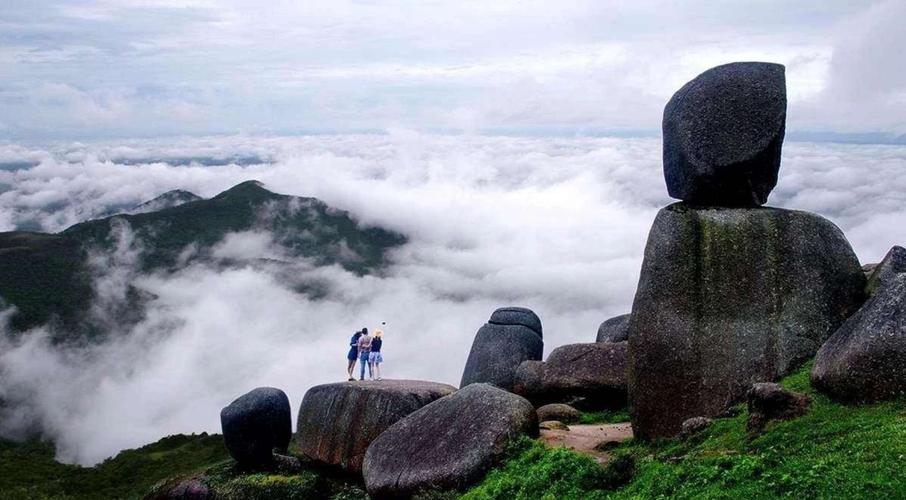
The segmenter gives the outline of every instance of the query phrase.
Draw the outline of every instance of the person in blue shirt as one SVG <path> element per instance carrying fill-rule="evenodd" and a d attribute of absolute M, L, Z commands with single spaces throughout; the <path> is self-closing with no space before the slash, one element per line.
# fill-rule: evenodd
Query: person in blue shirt
<path fill-rule="evenodd" d="M 383 361 L 381 352 L 383 331 L 377 330 L 374 335 L 374 338 L 371 343 L 371 350 L 369 356 L 369 371 L 373 379 L 376 375 L 376 380 L 382 380 L 380 372 L 380 365 Z"/>
<path fill-rule="evenodd" d="M 347 372 L 348 372 L 348 381 L 354 381 L 353 373 L 356 362 L 358 359 L 358 339 L 362 336 L 363 332 L 367 332 L 367 328 L 363 328 L 363 329 L 355 333 L 349 341 L 350 348 L 347 356 L 348 364 Z"/>

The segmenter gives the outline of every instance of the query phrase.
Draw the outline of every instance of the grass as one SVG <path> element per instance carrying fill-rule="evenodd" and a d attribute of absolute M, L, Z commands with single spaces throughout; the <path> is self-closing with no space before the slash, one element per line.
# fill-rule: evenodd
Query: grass
<path fill-rule="evenodd" d="M 617 488 L 602 486 L 587 469 L 589 463 L 576 453 L 566 450 L 544 450 L 537 446 L 523 449 L 466 494 L 465 498 L 770 498 L 906 498 L 906 483 L 902 472 L 906 464 L 906 405 L 901 401 L 861 406 L 843 406 L 812 390 L 808 380 L 809 365 L 781 382 L 785 387 L 812 395 L 812 408 L 807 415 L 791 421 L 770 423 L 760 435 L 750 435 L 746 430 L 747 413 L 744 408 L 737 417 L 716 420 L 710 428 L 687 441 L 672 440 L 655 443 L 627 442 L 614 450 L 620 460 L 633 459 L 634 471 L 631 481 Z"/>
<path fill-rule="evenodd" d="M 590 412 L 583 412 L 580 417 L 579 422 L 581 424 L 609 424 L 627 422 L 630 420 L 628 409 L 621 409 L 619 410 L 606 410 Z"/>
<path fill-rule="evenodd" d="M 540 443 L 526 438 L 518 443 L 510 452 L 510 457 L 502 467 L 493 471 L 476 487 L 465 493 L 461 498 L 467 500 L 494 499 L 498 498 L 521 499 L 605 498 L 605 491 L 631 479 L 632 458 L 625 454 L 617 457 L 609 463 L 607 467 L 602 467 L 589 457 L 564 449 L 549 449 Z"/>

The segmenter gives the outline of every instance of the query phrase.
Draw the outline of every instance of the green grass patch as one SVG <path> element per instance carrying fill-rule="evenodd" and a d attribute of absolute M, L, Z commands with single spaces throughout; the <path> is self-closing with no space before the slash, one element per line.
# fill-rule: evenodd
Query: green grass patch
<path fill-rule="evenodd" d="M 550 449 L 540 443 L 526 438 L 510 451 L 510 457 L 503 467 L 493 471 L 476 487 L 465 493 L 461 498 L 471 500 L 502 498 L 518 499 L 604 498 L 605 491 L 629 480 L 632 468 L 632 458 L 627 455 L 620 455 L 606 467 L 602 467 L 588 456 L 578 454 L 564 448 Z"/>
<path fill-rule="evenodd" d="M 610 424 L 628 422 L 630 419 L 628 409 L 622 409 L 618 410 L 606 410 L 590 412 L 582 412 L 579 422 L 581 424 Z"/>
<path fill-rule="evenodd" d="M 747 413 L 743 405 L 739 416 L 716 420 L 710 428 L 686 441 L 674 440 L 646 443 L 631 440 L 614 449 L 618 457 L 631 457 L 635 463 L 632 479 L 620 487 L 591 471 L 592 461 L 569 450 L 543 450 L 540 444 L 523 447 L 501 467 L 490 473 L 483 482 L 465 494 L 465 498 L 742 498 L 906 498 L 906 401 L 899 401 L 859 406 L 848 406 L 835 403 L 811 388 L 808 375 L 811 366 L 806 366 L 782 381 L 784 387 L 813 396 L 812 407 L 807 415 L 791 421 L 770 423 L 761 434 L 753 435 L 746 430 Z"/>

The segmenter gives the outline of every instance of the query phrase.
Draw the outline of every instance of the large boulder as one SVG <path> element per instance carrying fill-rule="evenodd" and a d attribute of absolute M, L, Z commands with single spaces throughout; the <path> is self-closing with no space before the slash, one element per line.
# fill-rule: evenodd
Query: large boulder
<path fill-rule="evenodd" d="M 544 367 L 542 387 L 544 392 L 549 400 L 562 402 L 581 400 L 582 408 L 614 408 L 623 406 L 626 402 L 627 382 L 626 360 L 628 343 L 624 342 L 615 343 L 595 342 L 563 345 L 555 349 L 549 354 Z"/>
<path fill-rule="evenodd" d="M 455 391 L 453 386 L 434 382 L 407 380 L 383 380 L 381 381 L 347 382 L 326 384 L 313 387 L 305 394 L 298 414 L 296 447 L 298 452 L 314 460 L 355 472 L 360 472 L 367 448 L 376 437 L 397 421 L 426 405 Z"/>
<path fill-rule="evenodd" d="M 869 276 L 866 288 L 868 294 L 872 295 L 882 286 L 890 282 L 897 274 L 906 272 L 906 249 L 899 246 L 894 246 L 886 255 L 882 261 L 873 267 Z"/>
<path fill-rule="evenodd" d="M 273 462 L 273 451 L 286 452 L 291 436 L 291 411 L 288 397 L 282 390 L 270 387 L 259 387 L 238 398 L 222 410 L 220 415 L 224 440 L 229 453 L 242 467 L 252 469 L 261 469 L 270 467 Z"/>
<path fill-rule="evenodd" d="M 516 371 L 513 392 L 525 397 L 538 406 L 554 403 L 567 403 L 586 410 L 622 407 L 626 403 L 627 383 L 626 363 L 627 355 L 627 342 L 614 343 L 596 342 L 564 345 L 553 350 L 545 362 L 531 361 L 523 362 Z"/>
<path fill-rule="evenodd" d="M 522 325 L 528 327 L 542 338 L 542 326 L 540 318 L 531 310 L 527 308 L 511 306 L 500 308 L 494 311 L 489 319 L 488 323 L 500 325 Z"/>
<path fill-rule="evenodd" d="M 371 496 L 379 498 L 407 498 L 422 490 L 435 489 L 459 489 L 475 482 L 502 459 L 507 446 L 523 435 L 538 436 L 538 422 L 535 410 L 526 399 L 488 384 L 472 384 L 452 394 L 427 405 L 395 423 L 373 441 L 365 456 L 363 471 L 366 488 Z"/>
<path fill-rule="evenodd" d="M 519 365 L 525 360 L 540 360 L 543 354 L 543 342 L 540 331 L 540 320 L 535 324 L 537 316 L 529 310 L 521 308 L 504 308 L 496 310 L 492 317 L 492 321 L 482 326 L 476 334 L 461 380 L 461 388 L 473 383 L 490 383 L 506 390 L 513 390 L 515 372 Z M 532 324 L 537 330 L 525 324 Z"/>
<path fill-rule="evenodd" d="M 636 435 L 644 439 L 673 436 L 680 432 L 682 421 L 692 417 L 717 415 L 742 398 L 752 383 L 780 378 L 814 355 L 820 346 L 863 302 L 865 279 L 856 257 L 841 231 L 827 220 L 810 213 L 771 208 L 694 208 L 679 202 L 660 210 L 650 232 L 630 322 L 629 353 L 629 393 L 632 421 Z"/>
<path fill-rule="evenodd" d="M 783 65 L 757 62 L 742 62 L 723 65 L 707 70 L 677 91 L 666 106 L 663 118 L 663 162 L 665 178 L 670 196 L 695 204 L 725 206 L 753 206 L 765 204 L 769 194 L 776 184 L 785 129 L 786 103 L 785 71 Z"/>
<path fill-rule="evenodd" d="M 845 401 L 874 401 L 894 399 L 906 395 L 906 273 L 899 273 L 877 291 L 874 296 L 835 333 L 827 341 L 818 352 L 811 374 L 812 383 L 818 389 L 837 399 Z"/>
<path fill-rule="evenodd" d="M 598 327 L 596 342 L 608 342 L 612 343 L 619 342 L 623 342 L 628 340 L 628 330 L 630 317 L 629 313 L 608 319 Z"/>

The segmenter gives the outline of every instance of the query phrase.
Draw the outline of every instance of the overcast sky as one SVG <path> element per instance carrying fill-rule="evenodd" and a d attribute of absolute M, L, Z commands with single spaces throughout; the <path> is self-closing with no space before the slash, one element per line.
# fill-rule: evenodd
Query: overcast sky
<path fill-rule="evenodd" d="M 278 133 L 403 129 L 472 131 L 604 131 L 658 132 L 663 104 L 679 86 L 710 66 L 737 60 L 765 60 L 787 64 L 790 131 L 906 133 L 906 68 L 904 61 L 906 2 L 761 0 L 744 2 L 554 1 L 315 1 L 115 0 L 61 2 L 41 0 L 4 0 L 0 6 L 0 139 L 30 140 L 230 133 Z"/>

